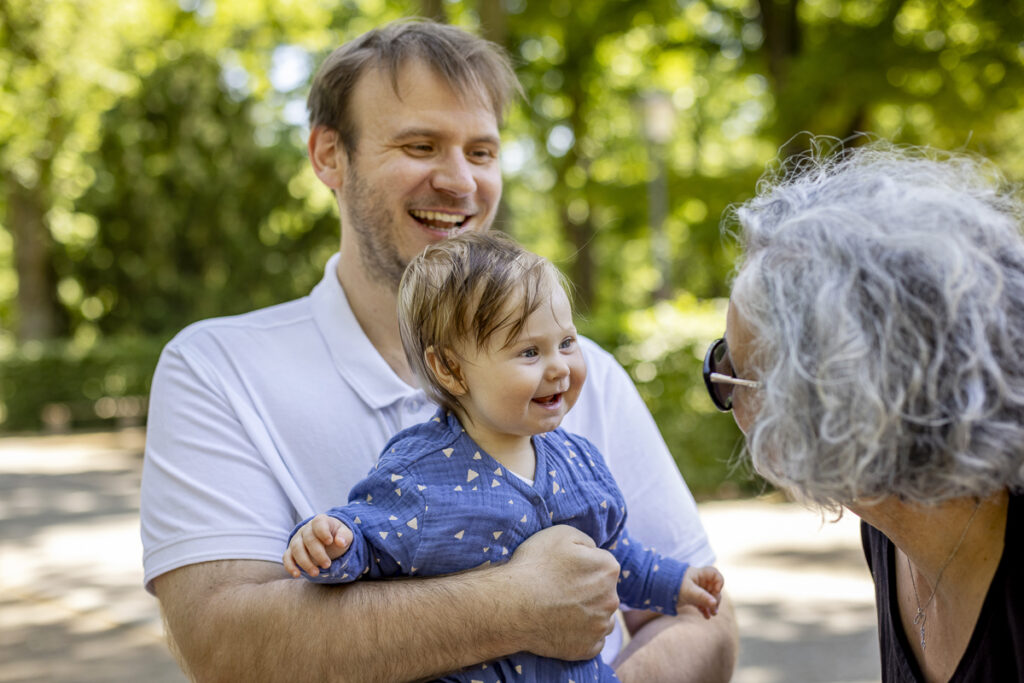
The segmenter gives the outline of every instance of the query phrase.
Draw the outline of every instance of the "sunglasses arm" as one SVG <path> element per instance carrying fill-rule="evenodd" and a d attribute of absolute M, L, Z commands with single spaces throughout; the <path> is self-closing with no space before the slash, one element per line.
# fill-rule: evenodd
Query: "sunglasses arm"
<path fill-rule="evenodd" d="M 717 383 L 736 385 L 755 389 L 760 388 L 761 383 L 757 381 L 738 378 L 714 372 L 709 375 L 710 382 Z"/>

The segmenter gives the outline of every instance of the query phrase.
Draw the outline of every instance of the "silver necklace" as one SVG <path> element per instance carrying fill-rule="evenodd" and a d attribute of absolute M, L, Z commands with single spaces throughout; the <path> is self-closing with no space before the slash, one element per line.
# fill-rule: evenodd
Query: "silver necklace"
<path fill-rule="evenodd" d="M 980 507 L 981 502 L 979 501 L 967 522 L 956 544 L 941 566 L 935 581 L 932 592 L 925 604 L 921 605 L 912 566 L 911 567 L 909 556 L 906 556 L 908 569 L 912 583 L 917 608 L 917 612 L 912 623 L 920 628 L 920 644 L 923 652 L 926 648 L 925 625 L 927 617 L 925 611 L 934 599 L 940 582 L 946 569 L 960 548 L 975 517 Z"/>

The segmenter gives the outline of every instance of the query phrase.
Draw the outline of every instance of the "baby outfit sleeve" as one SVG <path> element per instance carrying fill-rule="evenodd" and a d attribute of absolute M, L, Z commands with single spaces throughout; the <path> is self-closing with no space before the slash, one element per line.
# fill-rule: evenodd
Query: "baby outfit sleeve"
<path fill-rule="evenodd" d="M 330 509 L 326 514 L 339 520 L 352 530 L 354 540 L 346 553 L 332 562 L 331 566 L 314 577 L 303 574 L 308 580 L 318 583 L 347 583 L 363 577 L 380 578 L 413 574 L 416 568 L 412 564 L 421 540 L 421 532 L 426 505 L 412 475 L 403 467 L 389 467 L 383 459 L 372 473 L 352 488 L 347 505 Z M 305 520 L 292 532 L 293 536 L 309 520 Z"/>
<path fill-rule="evenodd" d="M 630 537 L 624 526 L 618 535 L 606 547 L 620 563 L 620 571 L 618 589 L 620 600 L 629 606 L 671 615 L 675 615 L 678 596 L 683 577 L 689 565 L 671 557 L 662 555 L 642 545 Z"/>
<path fill-rule="evenodd" d="M 600 450 L 586 438 L 577 434 L 567 435 L 586 457 L 594 477 L 608 493 L 614 504 L 600 507 L 604 511 L 603 538 L 607 539 L 601 546 L 613 554 L 620 565 L 618 592 L 621 601 L 631 607 L 675 615 L 678 596 L 684 574 L 689 565 L 670 556 L 660 554 L 630 536 L 626 528 L 626 510 L 624 498 L 608 467 Z"/>

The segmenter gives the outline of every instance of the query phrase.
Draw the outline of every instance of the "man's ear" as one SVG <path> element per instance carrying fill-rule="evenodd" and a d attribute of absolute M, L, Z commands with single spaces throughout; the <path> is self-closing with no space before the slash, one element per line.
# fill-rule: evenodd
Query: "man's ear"
<path fill-rule="evenodd" d="M 341 190 L 347 167 L 347 155 L 338 132 L 325 126 L 317 126 L 311 131 L 308 142 L 308 153 L 315 174 L 327 187 L 333 190 Z"/>
<path fill-rule="evenodd" d="M 434 346 L 429 346 L 424 353 L 425 363 L 438 382 L 450 393 L 454 396 L 463 396 L 466 392 L 466 388 L 462 379 L 458 362 L 451 354 L 444 354 L 444 358 L 447 362 L 447 367 L 441 356 L 442 352 L 437 351 Z"/>

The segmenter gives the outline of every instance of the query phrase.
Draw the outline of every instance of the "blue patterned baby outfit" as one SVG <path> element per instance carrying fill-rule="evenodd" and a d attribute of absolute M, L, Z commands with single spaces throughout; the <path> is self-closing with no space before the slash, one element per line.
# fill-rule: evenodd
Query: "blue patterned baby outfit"
<path fill-rule="evenodd" d="M 533 485 L 510 472 L 476 445 L 453 414 L 439 411 L 432 420 L 399 432 L 386 446 L 375 469 L 351 490 L 348 505 L 327 512 L 350 527 L 354 536 L 351 548 L 311 581 L 322 583 L 345 583 L 361 578 L 442 575 L 508 559 L 519 544 L 543 528 L 560 524 L 571 525 L 592 537 L 596 545 L 612 552 L 621 565 L 618 591 L 621 601 L 631 606 L 673 615 L 686 564 L 658 554 L 627 536 L 625 501 L 599 451 L 586 439 L 559 429 L 532 438 L 537 461 Z M 440 681 L 533 681 L 542 682 L 618 681 L 612 669 L 598 657 L 584 662 L 566 662 L 524 652 L 452 673 Z"/>

